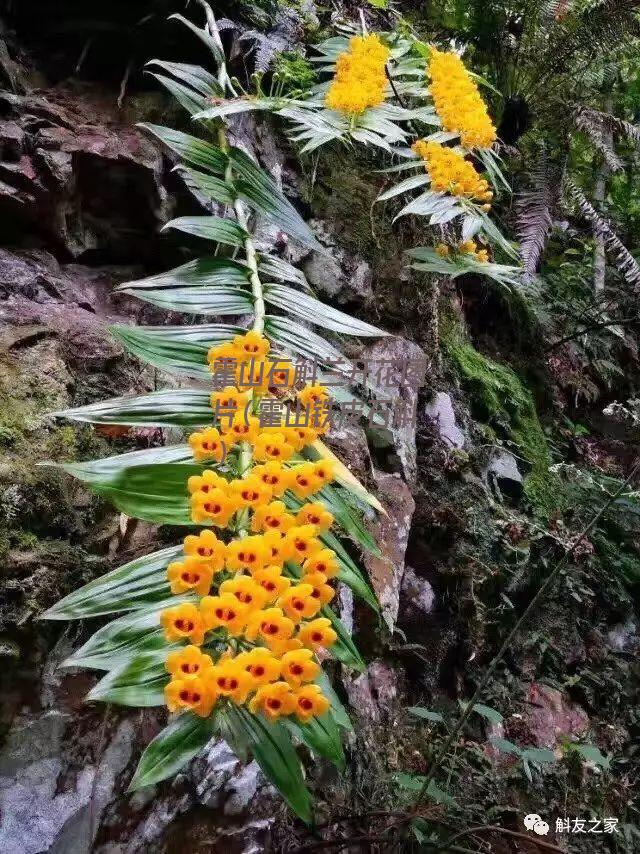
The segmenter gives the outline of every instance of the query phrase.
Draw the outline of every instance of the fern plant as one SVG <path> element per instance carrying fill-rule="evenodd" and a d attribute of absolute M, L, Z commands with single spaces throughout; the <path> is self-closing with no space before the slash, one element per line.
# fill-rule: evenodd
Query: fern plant
<path fill-rule="evenodd" d="M 350 728 L 349 719 L 320 664 L 318 650 L 359 671 L 365 667 L 348 631 L 329 605 L 335 593 L 331 583 L 335 577 L 376 610 L 378 606 L 369 584 L 337 533 L 374 555 L 380 552 L 363 523 L 362 508 L 383 508 L 321 441 L 331 413 L 326 387 L 305 378 L 303 359 L 334 365 L 341 352 L 322 333 L 367 337 L 384 336 L 385 332 L 316 300 L 301 271 L 276 256 L 258 252 L 251 231 L 255 213 L 271 218 L 288 235 L 316 251 L 323 251 L 304 221 L 265 172 L 231 142 L 219 113 L 201 118 L 205 139 L 153 125 L 141 126 L 179 156 L 181 170 L 203 196 L 224 206 L 226 216 L 179 217 L 166 227 L 210 241 L 213 252 L 170 271 L 121 286 L 120 291 L 171 311 L 198 317 L 231 317 L 234 322 L 150 327 L 115 326 L 111 330 L 134 355 L 166 371 L 201 380 L 213 377 L 214 388 L 178 388 L 106 401 L 56 414 L 85 422 L 195 429 L 187 444 L 144 450 L 62 467 L 129 517 L 197 529 L 180 543 L 132 561 L 67 596 L 45 614 L 52 621 L 120 615 L 96 631 L 66 663 L 103 672 L 87 699 L 138 707 L 168 705 L 175 716 L 145 750 L 130 786 L 134 790 L 172 776 L 214 736 L 223 736 L 241 757 L 250 752 L 294 812 L 306 822 L 312 821 L 311 802 L 295 745 L 302 742 L 318 755 L 344 767 L 340 730 Z M 222 43 L 211 10 L 203 3 L 208 20 L 203 30 L 177 15 L 211 50 L 217 74 L 190 65 L 155 61 L 154 74 L 192 116 L 223 99 L 227 115 L 247 106 L 227 71 Z"/>

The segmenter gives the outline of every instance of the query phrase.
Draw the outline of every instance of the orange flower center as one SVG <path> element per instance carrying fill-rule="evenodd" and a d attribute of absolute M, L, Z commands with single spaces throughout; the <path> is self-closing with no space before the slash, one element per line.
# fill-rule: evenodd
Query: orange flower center
<path fill-rule="evenodd" d="M 266 702 L 267 707 L 274 710 L 278 710 L 281 708 L 282 704 L 281 700 L 274 698 L 268 698 Z"/>
<path fill-rule="evenodd" d="M 209 557 L 213 555 L 213 550 L 214 549 L 201 546 L 197 549 L 198 556 L 199 555 L 202 557 Z"/>
<path fill-rule="evenodd" d="M 200 580 L 201 577 L 199 573 L 186 571 L 181 574 L 181 578 L 185 584 L 197 584 Z"/>
<path fill-rule="evenodd" d="M 300 698 L 298 702 L 299 707 L 304 711 L 310 711 L 313 709 L 313 705 L 312 701 L 307 698 Z"/>
<path fill-rule="evenodd" d="M 183 673 L 191 675 L 198 672 L 200 666 L 196 663 L 192 663 L 186 662 L 181 665 L 181 669 Z"/>
<path fill-rule="evenodd" d="M 316 643 L 320 643 L 323 639 L 323 634 L 319 632 L 313 632 L 311 636 L 311 639 Z"/>
<path fill-rule="evenodd" d="M 279 630 L 279 626 L 274 623 L 263 622 L 261 625 L 261 630 L 263 634 L 270 635 L 276 635 Z"/>
<path fill-rule="evenodd" d="M 290 665 L 289 669 L 292 674 L 296 676 L 302 675 L 304 671 L 304 668 L 299 664 L 295 663 L 291 665 Z"/>

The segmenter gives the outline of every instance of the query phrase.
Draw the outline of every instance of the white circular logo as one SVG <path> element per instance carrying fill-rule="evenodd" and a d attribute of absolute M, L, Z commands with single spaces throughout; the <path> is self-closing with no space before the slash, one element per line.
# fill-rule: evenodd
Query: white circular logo
<path fill-rule="evenodd" d="M 537 814 L 528 814 L 524 819 L 524 825 L 527 830 L 532 831 L 541 836 L 546 835 L 549 831 L 549 824 L 545 821 Z"/>

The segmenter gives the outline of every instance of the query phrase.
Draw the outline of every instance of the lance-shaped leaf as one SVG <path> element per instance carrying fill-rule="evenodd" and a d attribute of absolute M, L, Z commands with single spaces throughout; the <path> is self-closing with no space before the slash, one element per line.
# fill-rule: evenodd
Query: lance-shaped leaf
<path fill-rule="evenodd" d="M 139 396 L 131 395 L 110 399 L 85 406 L 52 413 L 53 416 L 91 423 L 108 425 L 181 426 L 199 426 L 211 423 L 213 416 L 209 392 L 193 389 L 166 389 Z"/>
<path fill-rule="evenodd" d="M 264 297 L 267 302 L 287 312 L 314 324 L 346 335 L 366 337 L 386 337 L 387 333 L 369 324 L 359 320 L 323 303 L 307 294 L 296 291 L 284 285 L 271 284 L 265 287 Z"/>
<path fill-rule="evenodd" d="M 98 477 L 85 475 L 85 469 L 74 464 L 67 464 L 61 467 L 87 484 L 92 491 L 111 501 L 117 509 L 129 516 L 158 524 L 167 524 L 192 526 L 186 482 L 190 476 L 201 474 L 203 467 L 195 464 L 177 463 L 132 466 Z"/>
<path fill-rule="evenodd" d="M 426 174 L 418 174 L 405 179 L 379 195 L 377 201 L 384 201 L 406 192 L 412 190 L 430 183 L 430 177 Z"/>
<path fill-rule="evenodd" d="M 187 186 L 196 194 L 203 194 L 206 204 L 213 200 L 226 204 L 232 204 L 236 198 L 235 190 L 232 184 L 230 184 L 223 180 L 194 169 L 181 165 L 174 167 L 182 176 Z"/>
<path fill-rule="evenodd" d="M 208 257 L 196 259 L 171 270 L 138 280 L 134 280 L 118 286 L 115 290 L 138 296 L 140 291 L 160 290 L 166 288 L 206 286 L 229 286 L 240 287 L 248 285 L 249 275 L 247 267 L 230 259 Z"/>
<path fill-rule="evenodd" d="M 331 705 L 330 713 L 338 726 L 349 731 L 353 731 L 353 726 L 348 714 L 333 687 L 329 678 L 325 672 L 323 670 L 315 681 L 320 687 L 324 695 L 329 701 Z"/>
<path fill-rule="evenodd" d="M 311 361 L 317 360 L 321 365 L 330 366 L 333 371 L 351 376 L 355 375 L 355 369 L 351 362 L 335 347 L 315 332 L 290 319 L 268 314 L 265 318 L 265 331 L 273 341 L 295 354 Z"/>
<path fill-rule="evenodd" d="M 523 270 L 519 267 L 478 261 L 470 254 L 458 254 L 452 257 L 443 258 L 432 249 L 428 247 L 415 247 L 406 254 L 417 260 L 411 264 L 411 268 L 424 272 L 441 273 L 453 279 L 466 274 L 482 275 L 492 279 L 505 286 L 517 285 Z"/>
<path fill-rule="evenodd" d="M 171 597 L 166 571 L 169 563 L 180 559 L 184 549 L 181 545 L 170 547 L 134 560 L 101 576 L 69 594 L 46 611 L 43 615 L 44 619 L 57 620 L 84 619 L 109 614 L 128 611 L 146 609 Z"/>
<path fill-rule="evenodd" d="M 215 174 L 223 174 L 227 164 L 227 156 L 218 148 L 205 141 L 176 130 L 148 123 L 140 123 L 136 126 L 153 135 L 178 155 L 186 162 L 204 169 Z"/>
<path fill-rule="evenodd" d="M 164 661 L 170 651 L 180 648 L 180 644 L 171 644 L 167 642 L 160 625 L 160 613 L 163 609 L 172 607 L 186 601 L 194 601 L 192 597 L 182 597 L 174 596 L 147 609 L 127 614 L 107 624 L 97 631 L 86 643 L 63 662 L 64 667 L 81 667 L 107 671 L 120 669 L 129 664 L 135 657 L 143 655 Z"/>
<path fill-rule="evenodd" d="M 148 66 L 155 66 L 166 71 L 180 81 L 205 97 L 215 97 L 220 95 L 221 91 L 219 83 L 213 75 L 201 67 L 192 64 L 164 61 L 154 59 L 145 64 Z"/>
<path fill-rule="evenodd" d="M 261 169 L 241 150 L 234 147 L 229 152 L 230 162 L 237 177 L 234 183 L 238 194 L 251 206 L 270 218 L 289 235 L 305 245 L 319 252 L 325 253 L 326 249 L 319 244 L 311 230 L 293 206 L 282 194 L 272 178 Z"/>
<path fill-rule="evenodd" d="M 212 216 L 189 216 L 174 219 L 168 222 L 162 230 L 174 229 L 202 239 L 214 241 L 221 244 L 233 246 L 237 248 L 242 247 L 248 236 L 247 232 L 233 220 Z"/>
<path fill-rule="evenodd" d="M 176 718 L 148 745 L 141 758 L 134 776 L 129 786 L 129 791 L 134 791 L 154 784 L 173 776 L 203 749 L 217 732 L 216 713 L 205 719 L 189 713 L 184 713 Z"/>
<path fill-rule="evenodd" d="M 207 98 L 195 91 L 191 88 L 165 75 L 155 72 L 148 72 L 152 76 L 166 89 L 191 116 L 200 111 L 207 105 Z"/>
<path fill-rule="evenodd" d="M 138 655 L 122 667 L 107 673 L 92 689 L 86 697 L 87 701 L 102 701 L 124 706 L 141 707 L 165 706 L 164 690 L 170 679 L 163 661 L 156 656 Z"/>
<path fill-rule="evenodd" d="M 110 330 L 130 352 L 139 358 L 165 371 L 202 379 L 210 379 L 210 371 L 207 365 L 207 354 L 210 347 L 222 342 L 230 340 L 235 335 L 245 333 L 243 328 L 227 324 L 209 324 L 205 325 L 162 326 L 158 327 L 111 326 Z"/>
<path fill-rule="evenodd" d="M 306 745 L 314 753 L 329 760 L 341 770 L 345 769 L 345 759 L 339 730 L 330 712 L 327 712 L 324 716 L 311 718 L 307 723 L 301 723 L 294 718 L 286 719 L 285 725 L 299 741 Z"/>
<path fill-rule="evenodd" d="M 191 21 L 180 14 L 176 13 L 169 16 L 168 20 L 175 20 L 181 23 L 193 32 L 206 46 L 212 53 L 216 63 L 224 63 L 225 59 L 217 43 L 207 29 L 200 28 Z"/>
<path fill-rule="evenodd" d="M 269 781 L 276 787 L 292 810 L 306 823 L 311 823 L 311 797 L 305 785 L 301 763 L 293 746 L 289 734 L 282 723 L 269 723 L 264 717 L 253 715 L 244 707 L 229 704 L 227 715 L 234 720 L 235 727 L 242 730 L 256 761 Z"/>
<path fill-rule="evenodd" d="M 332 656 L 344 664 L 361 672 L 365 672 L 366 666 L 357 648 L 354 643 L 350 633 L 334 611 L 329 606 L 325 606 L 321 609 L 320 616 L 330 618 L 332 626 L 338 637 L 336 641 L 330 648 L 330 652 Z"/>
<path fill-rule="evenodd" d="M 316 452 L 316 458 L 321 458 L 331 461 L 334 467 L 334 478 L 343 486 L 359 498 L 380 512 L 386 515 L 386 511 L 377 498 L 370 493 L 336 455 L 331 450 L 331 449 L 320 440 L 316 440 L 310 447 Z"/>
<path fill-rule="evenodd" d="M 201 111 L 194 115 L 194 119 L 213 119 L 225 116 L 260 110 L 271 110 L 282 104 L 282 99 L 272 98 L 242 97 L 224 100 L 219 99 L 213 106 L 205 106 Z"/>
<path fill-rule="evenodd" d="M 254 307 L 249 294 L 241 289 L 228 286 L 193 286 L 155 289 L 145 290 L 141 288 L 132 293 L 139 298 L 166 310 L 199 315 L 241 315 L 251 313 Z"/>

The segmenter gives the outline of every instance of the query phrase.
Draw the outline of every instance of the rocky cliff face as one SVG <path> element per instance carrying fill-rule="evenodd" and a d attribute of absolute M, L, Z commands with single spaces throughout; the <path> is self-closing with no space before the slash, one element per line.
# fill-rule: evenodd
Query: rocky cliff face
<path fill-rule="evenodd" d="M 181 184 L 161 151 L 134 128 L 135 120 L 169 111 L 162 99 L 132 94 L 121 110 L 111 80 L 48 85 L 46 56 L 24 54 L 19 38 L 9 32 L 4 71 L 6 89 L 0 96 L 0 472 L 0 639 L 3 746 L 0 756 L 0 848 L 12 854 L 47 852 L 174 852 L 191 851 L 250 852 L 286 849 L 305 832 L 291 826 L 282 806 L 253 763 L 243 766 L 222 742 L 212 743 L 174 782 L 132 795 L 125 791 L 141 750 L 165 723 L 164 709 L 129 711 L 83 703 L 94 677 L 59 667 L 91 627 L 44 624 L 37 619 L 58 597 L 110 568 L 155 548 L 170 532 L 126 519 L 56 470 L 37 465 L 44 459 L 62 462 L 175 440 L 165 431 L 70 426 L 47 414 L 63 408 L 176 383 L 127 355 L 108 333 L 109 323 L 166 323 L 166 317 L 114 293 L 114 285 L 176 264 L 184 249 L 158 232 L 170 217 L 203 209 Z M 495 578 L 499 561 L 513 565 L 506 593 L 519 603 L 530 589 L 530 579 L 519 574 L 523 555 L 536 554 L 541 538 L 533 516 L 522 511 L 523 465 L 511 452 L 493 449 L 496 440 L 471 415 L 477 377 L 460 354 L 460 371 L 441 373 L 436 320 L 437 290 L 410 287 L 399 265 L 399 240 L 384 221 L 376 237 L 368 231 L 372 196 L 366 163 L 345 165 L 341 151 L 321 166 L 313 192 L 275 127 L 246 120 L 234 125 L 237 142 L 265 165 L 307 215 L 330 258 L 301 254 L 265 225 L 260 240 L 303 266 L 310 282 L 325 298 L 398 334 L 368 353 L 374 359 L 424 360 L 427 370 L 404 391 L 418 426 L 366 435 L 359 427 L 334 436 L 336 449 L 382 499 L 388 515 L 373 523 L 383 557 L 368 561 L 367 568 L 384 612 L 381 626 L 342 589 L 341 612 L 370 665 L 360 677 L 336 667 L 337 690 L 348 700 L 358 725 L 349 747 L 351 778 L 340 781 L 322 765 L 309 762 L 311 785 L 325 797 L 320 813 L 360 804 L 390 805 L 389 771 L 424 771 L 423 740 L 402 710 L 427 696 L 434 704 L 452 703 L 495 643 L 494 624 L 486 620 L 486 608 L 504 608 Z M 586 732 L 589 716 L 561 691 L 536 684 L 536 653 L 532 650 L 519 672 L 504 675 L 518 698 L 500 734 L 543 747 L 554 747 L 559 734 Z M 632 650 L 638 636 L 623 607 L 614 641 L 596 632 L 589 645 L 571 624 L 571 607 L 550 609 L 543 628 L 562 656 L 579 661 L 615 643 Z M 443 282 L 449 326 L 462 321 L 460 305 Z M 487 796 L 507 798 L 508 775 Z M 494 688 L 499 701 L 506 689 Z"/>

